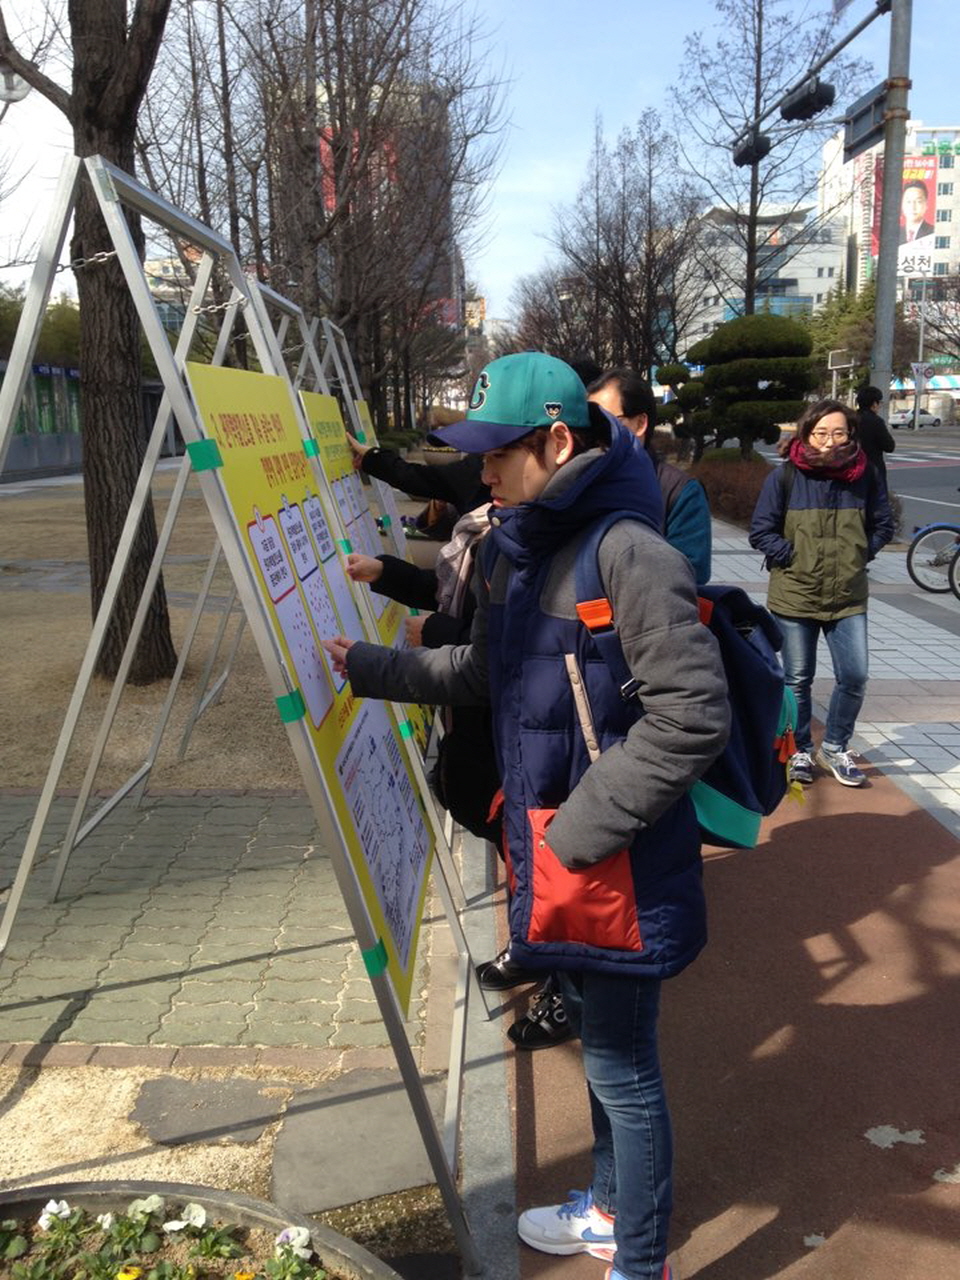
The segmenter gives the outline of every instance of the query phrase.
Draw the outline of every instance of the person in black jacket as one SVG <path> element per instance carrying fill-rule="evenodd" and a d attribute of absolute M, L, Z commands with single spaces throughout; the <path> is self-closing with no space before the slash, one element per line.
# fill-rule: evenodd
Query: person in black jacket
<path fill-rule="evenodd" d="M 470 454 L 445 464 L 417 463 L 409 462 L 391 449 L 361 444 L 348 434 L 347 439 L 353 455 L 354 468 L 385 482 L 402 492 L 414 497 L 449 502 L 460 516 L 483 504 L 490 504 L 490 490 L 481 480 L 482 459 Z"/>
<path fill-rule="evenodd" d="M 395 556 L 383 555 L 376 558 L 352 552 L 347 558 L 347 574 L 354 580 L 368 583 L 373 590 L 411 608 L 428 611 L 405 619 L 406 639 L 410 647 L 438 648 L 468 642 L 476 601 L 470 586 L 477 549 L 489 526 L 486 502 L 462 515 L 454 527 L 452 539 L 441 549 L 435 568 L 421 568 Z M 489 816 L 493 799 L 501 784 L 494 755 L 489 707 L 456 707 L 443 710 L 445 731 L 430 780 L 437 799 L 461 827 L 501 847 L 501 820 Z"/>
<path fill-rule="evenodd" d="M 467 455 L 445 464 L 411 463 L 390 449 L 362 444 L 348 433 L 354 468 L 412 496 L 449 503 L 460 518 L 451 530 L 451 540 L 440 550 L 436 568 L 420 568 L 395 556 L 383 555 L 375 558 L 354 553 L 348 556 L 347 572 L 353 580 L 367 582 L 373 590 L 414 609 L 429 611 L 405 619 L 407 645 L 435 648 L 468 642 L 475 601 L 469 583 L 479 536 L 489 526 L 484 515 L 490 504 L 490 488 L 481 481 L 482 457 Z M 430 781 L 438 799 L 458 823 L 472 833 L 499 846 L 500 820 L 488 821 L 491 801 L 500 784 L 494 758 L 488 709 L 458 708 L 445 711 L 446 731 Z M 451 581 L 451 555 L 463 551 L 457 566 L 458 583 Z M 438 567 L 442 570 L 443 583 L 438 578 Z"/>
<path fill-rule="evenodd" d="M 896 443 L 887 425 L 877 412 L 882 404 L 882 392 L 874 386 L 867 386 L 860 389 L 857 394 L 858 420 L 858 439 L 870 463 L 875 466 L 886 488 L 886 469 L 883 453 L 895 451 Z"/>

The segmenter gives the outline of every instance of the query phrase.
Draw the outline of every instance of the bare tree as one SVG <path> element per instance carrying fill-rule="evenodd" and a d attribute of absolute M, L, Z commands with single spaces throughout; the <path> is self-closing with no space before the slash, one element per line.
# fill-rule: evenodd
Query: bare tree
<path fill-rule="evenodd" d="M 553 265 L 521 280 L 513 300 L 519 315 L 515 340 L 567 356 L 588 356 L 603 367 L 623 363 L 647 372 L 657 363 L 675 358 L 678 339 L 691 314 L 700 304 L 699 283 L 694 279 L 700 203 L 696 190 L 675 172 L 672 151 L 656 111 L 644 112 L 634 129 L 624 129 L 612 147 L 607 144 L 598 120 L 586 178 L 571 206 L 557 209 L 552 240 L 558 255 Z"/>
<path fill-rule="evenodd" d="M 925 351 L 950 357 L 952 361 L 960 363 L 960 275 L 955 273 L 948 276 L 936 277 L 929 283 L 923 308 Z M 919 326 L 921 309 L 919 298 L 915 295 L 903 304 L 903 310 L 915 326 Z M 913 345 L 911 359 L 915 359 L 917 347 Z"/>
<path fill-rule="evenodd" d="M 495 345 L 495 354 L 499 356 L 515 351 L 534 349 L 564 357 L 588 355 L 595 360 L 597 334 L 588 304 L 584 303 L 579 278 L 568 273 L 564 266 L 555 263 L 542 268 L 537 272 L 520 278 L 511 295 L 511 307 L 518 318 L 508 333 L 500 335 Z"/>
<path fill-rule="evenodd" d="M 95 255 L 113 248 L 90 184 L 80 183 L 70 255 L 78 263 L 77 286 L 81 322 L 80 373 L 86 516 L 93 608 L 98 608 L 133 495 L 145 445 L 140 392 L 141 330 L 136 310 L 116 259 L 94 263 Z M 134 145 L 137 117 L 162 38 L 171 0 L 139 0 L 130 15 L 125 0 L 69 0 L 68 13 L 72 68 L 70 89 L 63 87 L 13 45 L 0 6 L 0 55 L 18 75 L 61 110 L 72 127 L 75 153 L 81 157 L 98 154 L 129 172 L 134 169 Z M 115 676 L 156 544 L 156 524 L 150 504 L 143 512 L 128 567 L 98 659 L 97 673 Z M 130 674 L 131 681 L 141 683 L 172 675 L 176 661 L 162 579 L 156 589 Z M 137 244 L 143 244 L 138 218 L 128 219 Z"/>
<path fill-rule="evenodd" d="M 461 329 L 462 255 L 480 219 L 483 184 L 498 159 L 499 85 L 479 71 L 483 32 L 456 7 L 418 0 L 215 0 L 204 15 L 187 8 L 188 38 L 168 41 L 165 98 L 151 102 L 142 139 L 143 161 L 163 191 L 217 226 L 226 224 L 239 252 L 267 282 L 299 301 L 307 314 L 329 314 L 347 333 L 379 426 L 390 407 L 409 421 L 410 385 L 421 357 L 433 366 L 439 349 L 449 345 L 456 366 L 458 343 L 436 342 L 439 314 Z"/>
<path fill-rule="evenodd" d="M 693 281 L 700 197 L 693 185 L 675 173 L 673 143 L 667 139 L 658 112 L 645 111 L 634 128 L 623 130 L 613 147 L 608 149 L 598 125 L 588 178 L 571 209 L 557 211 L 554 242 L 570 275 L 580 281 L 583 302 L 594 337 L 589 349 L 599 364 L 628 364 L 645 371 L 661 360 L 675 358 L 678 337 L 693 310 L 700 304 L 699 288 Z"/>
<path fill-rule="evenodd" d="M 713 246 L 708 243 L 702 260 L 712 286 L 748 315 L 755 310 L 759 287 L 790 258 L 791 241 L 798 248 L 809 242 L 811 227 L 791 223 L 790 212 L 809 200 L 816 187 L 820 147 L 835 125 L 779 125 L 768 130 L 773 144 L 768 156 L 742 168 L 733 165 L 732 144 L 751 122 L 763 114 L 830 48 L 837 19 L 797 7 L 788 0 L 714 0 L 718 18 L 715 40 L 700 32 L 686 38 L 683 74 L 676 96 L 675 133 L 686 170 L 706 186 L 717 211 L 712 223 Z M 840 97 L 854 92 L 863 76 L 863 64 L 839 56 L 829 63 L 829 77 Z M 764 208 L 777 205 L 778 215 L 764 218 Z"/>

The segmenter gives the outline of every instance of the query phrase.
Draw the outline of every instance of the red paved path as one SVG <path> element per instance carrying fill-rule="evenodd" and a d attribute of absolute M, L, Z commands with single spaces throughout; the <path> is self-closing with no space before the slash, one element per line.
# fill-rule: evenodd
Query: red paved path
<path fill-rule="evenodd" d="M 805 806 L 784 803 L 757 850 L 709 854 L 706 871 L 712 939 L 702 958 L 664 991 L 661 1041 L 676 1134 L 676 1201 L 671 1254 L 678 1280 L 952 1280 L 960 1274 L 960 862 L 954 837 L 873 769 L 869 788 L 849 790 L 824 777 L 809 791 Z M 551 1202 L 588 1177 L 589 1128 L 577 1047 L 569 1044 L 533 1054 L 515 1054 L 518 1207 Z M 601 1280 L 604 1265 L 590 1257 L 552 1258 L 522 1246 L 521 1279 Z M 923 1144 L 879 1148 L 863 1135 L 878 1125 L 922 1133 Z M 940 1170 L 954 1173 L 956 1183 L 935 1180 Z M 812 1235 L 826 1238 L 818 1248 L 804 1243 Z"/>

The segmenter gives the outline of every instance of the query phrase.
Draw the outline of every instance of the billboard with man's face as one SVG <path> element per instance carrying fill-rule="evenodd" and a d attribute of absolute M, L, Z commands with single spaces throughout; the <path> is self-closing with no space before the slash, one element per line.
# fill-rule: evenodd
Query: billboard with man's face
<path fill-rule="evenodd" d="M 937 169 L 938 161 L 935 155 L 905 156 L 902 171 L 899 225 L 898 273 L 902 275 L 922 274 L 931 270 L 936 218 Z M 876 164 L 871 252 L 875 259 L 879 250 L 879 242 L 883 176 L 883 158 L 878 156 Z"/>

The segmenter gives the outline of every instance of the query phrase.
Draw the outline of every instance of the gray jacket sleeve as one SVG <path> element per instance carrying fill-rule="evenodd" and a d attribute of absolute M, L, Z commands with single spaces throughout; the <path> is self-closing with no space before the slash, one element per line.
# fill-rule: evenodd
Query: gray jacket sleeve
<path fill-rule="evenodd" d="M 624 740 L 606 749 L 588 768 L 549 826 L 549 845 L 568 868 L 591 865 L 625 847 L 686 792 L 722 751 L 729 733 L 729 708 L 725 679 L 716 641 L 699 619 L 693 577 L 686 559 L 657 536 L 634 526 L 615 525 L 600 546 L 600 570 L 626 660 L 637 682 L 645 714 L 635 723 Z"/>
<path fill-rule="evenodd" d="M 476 582 L 479 605 L 474 615 L 469 644 L 430 649 L 422 647 L 401 650 L 363 642 L 355 643 L 348 652 L 347 668 L 352 690 L 355 695 L 395 701 L 447 705 L 486 705 L 489 701 L 486 634 L 487 630 L 486 590 Z"/>

